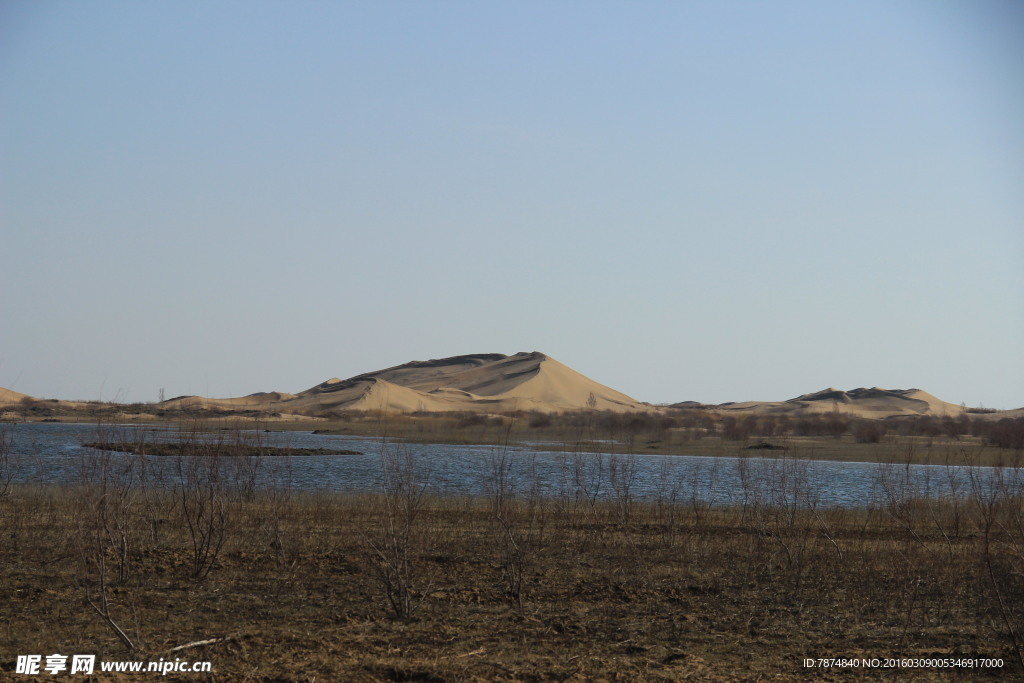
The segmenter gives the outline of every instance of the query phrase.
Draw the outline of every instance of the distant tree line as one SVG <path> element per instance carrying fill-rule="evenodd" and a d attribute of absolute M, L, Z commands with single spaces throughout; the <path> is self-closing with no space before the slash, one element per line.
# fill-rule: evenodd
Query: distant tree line
<path fill-rule="evenodd" d="M 664 413 L 640 413 L 584 412 L 559 414 L 532 412 L 526 416 L 529 427 L 537 429 L 587 429 L 611 435 L 655 435 L 672 430 L 694 440 L 713 435 L 728 440 L 741 441 L 756 437 L 763 438 L 792 436 L 841 438 L 850 434 L 858 443 L 879 443 L 886 434 L 907 437 L 944 437 L 957 440 L 965 436 L 979 437 L 985 444 L 1003 448 L 1024 449 L 1024 418 L 987 419 L 965 413 L 957 416 L 901 416 L 874 419 L 860 418 L 840 413 L 822 413 L 795 417 L 784 415 L 725 415 L 702 409 L 683 409 Z"/>

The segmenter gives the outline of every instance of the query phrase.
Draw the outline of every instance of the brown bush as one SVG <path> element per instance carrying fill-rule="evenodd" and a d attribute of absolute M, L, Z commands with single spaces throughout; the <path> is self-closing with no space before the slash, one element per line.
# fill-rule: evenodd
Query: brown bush
<path fill-rule="evenodd" d="M 850 423 L 850 430 L 855 439 L 859 443 L 879 443 L 882 437 L 886 434 L 887 428 L 884 422 L 880 420 L 859 419 Z"/>

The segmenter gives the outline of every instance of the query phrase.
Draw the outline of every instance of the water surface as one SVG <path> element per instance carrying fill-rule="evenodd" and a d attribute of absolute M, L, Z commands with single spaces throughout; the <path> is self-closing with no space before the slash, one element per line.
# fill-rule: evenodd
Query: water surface
<path fill-rule="evenodd" d="M 386 442 L 379 439 L 300 432 L 252 432 L 241 433 L 244 439 L 278 447 L 356 450 L 362 455 L 327 455 L 226 458 L 215 474 L 230 486 L 261 488 L 285 487 L 303 491 L 379 492 L 385 488 L 411 484 L 437 494 L 480 495 L 501 488 L 514 495 L 534 495 L 611 500 L 624 498 L 711 504 L 753 503 L 798 506 L 849 507 L 895 502 L 915 496 L 960 497 L 1023 490 L 1021 470 L 984 467 L 879 464 L 759 457 L 721 457 L 552 451 L 543 444 L 519 447 Z M 145 456 L 100 452 L 81 445 L 95 440 L 174 439 L 182 435 L 178 428 L 118 427 L 77 424 L 36 423 L 8 425 L 10 442 L 9 471 L 14 481 L 41 484 L 74 484 L 92 479 L 104 472 L 128 474 L 146 485 L 171 487 L 198 468 L 194 458 Z M 200 438 L 233 440 L 238 435 L 210 432 Z"/>

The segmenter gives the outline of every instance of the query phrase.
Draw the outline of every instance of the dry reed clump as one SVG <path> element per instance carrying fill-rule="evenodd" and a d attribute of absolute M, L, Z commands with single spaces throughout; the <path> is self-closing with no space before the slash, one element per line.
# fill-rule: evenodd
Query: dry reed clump
<path fill-rule="evenodd" d="M 636 497 L 637 456 L 613 456 L 588 467 L 583 452 L 564 456 L 565 485 L 542 495 L 543 478 L 528 454 L 500 452 L 487 464 L 486 494 L 477 497 L 431 496 L 429 467 L 400 449 L 382 447 L 380 494 L 308 493 L 291 488 L 287 458 L 252 459 L 204 454 L 209 437 L 184 433 L 196 446 L 196 457 L 180 459 L 162 481 L 136 456 L 96 451 L 83 458 L 80 484 L 70 487 L 11 485 L 0 501 L 0 586 L 4 587 L 0 653 L 95 653 L 107 659 L 156 658 L 183 644 L 207 641 L 189 656 L 212 661 L 218 679 L 249 681 L 325 679 L 401 680 L 594 678 L 652 680 L 803 675 L 804 657 L 1001 657 L 1003 668 L 971 671 L 982 679 L 1024 675 L 1021 649 L 1024 630 L 1024 500 L 1020 468 L 1000 470 L 992 478 L 978 468 L 936 470 L 936 481 L 913 480 L 904 462 L 878 466 L 879 497 L 854 510 L 830 507 L 813 492 L 806 461 L 738 459 L 741 503 L 727 507 L 712 505 L 671 461 L 666 461 L 655 496 Z M 914 674 L 943 679 L 949 672 L 925 669 Z M 871 677 L 879 672 L 858 670 L 843 675 Z M 139 431 L 118 439 L 145 438 Z M 13 655 L 0 668 L 13 670 Z"/>

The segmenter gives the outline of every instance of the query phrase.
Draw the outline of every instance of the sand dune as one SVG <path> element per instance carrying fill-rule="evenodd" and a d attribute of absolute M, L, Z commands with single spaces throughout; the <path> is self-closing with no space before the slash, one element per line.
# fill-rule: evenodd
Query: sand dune
<path fill-rule="evenodd" d="M 157 405 L 162 410 L 189 409 L 237 410 L 310 417 L 326 417 L 346 411 L 377 411 L 391 413 L 464 411 L 500 413 L 519 411 L 561 412 L 591 409 L 621 412 L 662 410 L 667 408 L 651 406 L 598 383 L 542 353 L 530 352 L 508 356 L 501 354 L 475 354 L 423 361 L 415 361 L 343 379 L 332 378 L 297 394 L 278 392 L 261 392 L 238 398 L 175 397 Z M 854 417 L 877 418 L 920 415 L 959 416 L 965 408 L 942 400 L 920 389 L 889 390 L 876 387 L 842 390 L 830 388 L 782 401 L 748 402 L 708 405 L 689 401 L 668 406 L 675 408 L 703 408 L 726 414 L 805 415 L 837 412 Z M 0 406 L 16 407 L 27 395 L 0 387 Z M 1024 414 L 1024 409 L 981 415 L 989 419 Z M 61 407 L 72 408 L 86 404 L 60 401 Z"/>
<path fill-rule="evenodd" d="M 872 418 L 921 415 L 942 416 L 957 416 L 964 412 L 964 407 L 946 402 L 920 389 L 888 390 L 876 387 L 870 388 L 859 388 L 846 391 L 830 388 L 784 401 L 774 402 L 747 402 L 723 404 L 714 408 L 723 412 L 739 413 L 802 415 L 808 414 L 839 413 L 850 416 Z"/>
<path fill-rule="evenodd" d="M 243 398 L 215 399 L 193 396 L 177 397 L 160 404 L 165 408 L 253 409 L 310 416 L 326 416 L 345 411 L 377 411 L 394 413 L 463 411 L 505 413 L 520 410 L 559 412 L 589 408 L 622 412 L 656 410 L 650 406 L 590 379 L 542 353 L 532 352 L 506 356 L 502 354 L 476 354 L 408 363 L 343 379 L 331 378 L 296 395 L 275 392 L 255 394 Z"/>
<path fill-rule="evenodd" d="M 504 413 L 523 410 L 528 411 L 561 412 L 588 408 L 621 412 L 657 410 L 652 407 L 590 379 L 542 353 L 532 352 L 508 356 L 501 354 L 476 354 L 424 361 L 415 361 L 345 379 L 332 378 L 297 394 L 278 392 L 261 392 L 238 398 L 211 398 L 199 396 L 179 396 L 157 404 L 160 410 L 192 409 L 247 410 L 309 416 L 326 416 L 345 411 L 377 411 L 397 413 L 466 411 Z M 0 403 L 17 404 L 25 396 L 8 390 L 0 390 Z"/>
<path fill-rule="evenodd" d="M 341 381 L 329 381 L 300 393 L 290 407 L 303 414 L 320 415 L 341 410 L 382 411 L 389 412 L 444 411 L 453 409 L 443 399 L 376 377 L 362 377 Z"/>
<path fill-rule="evenodd" d="M 23 394 L 15 391 L 0 387 L 0 405 L 10 405 L 19 403 L 26 398 L 32 398 L 25 394 Z"/>
<path fill-rule="evenodd" d="M 435 412 L 456 411 L 507 412 L 517 410 L 537 410 L 551 412 L 592 408 L 622 412 L 653 410 L 653 408 L 588 378 L 542 353 L 532 352 L 506 356 L 499 354 L 470 355 L 426 361 L 416 361 L 343 380 L 332 378 L 299 394 L 291 404 L 308 415 L 340 410 L 378 410 L 400 412 L 427 411 Z"/>
<path fill-rule="evenodd" d="M 272 410 L 271 407 L 295 398 L 295 395 L 281 392 L 258 392 L 247 396 L 234 398 L 209 398 L 198 396 L 182 396 L 169 399 L 159 404 L 162 409 L 188 408 L 230 408 L 244 410 L 248 409 L 255 410 Z"/>

